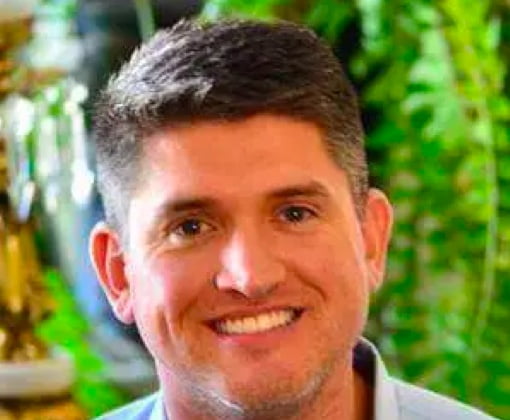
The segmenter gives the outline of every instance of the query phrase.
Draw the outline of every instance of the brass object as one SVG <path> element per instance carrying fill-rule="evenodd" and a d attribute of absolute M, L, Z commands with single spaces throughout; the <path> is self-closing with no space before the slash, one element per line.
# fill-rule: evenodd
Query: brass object
<path fill-rule="evenodd" d="M 54 310 L 54 304 L 44 286 L 42 273 L 33 238 L 33 231 L 30 219 L 20 221 L 9 200 L 9 187 L 7 153 L 7 140 L 1 136 L 3 122 L 0 118 L 0 363 L 10 363 L 14 367 L 25 362 L 52 358 L 48 348 L 35 334 L 35 327 Z M 26 15 L 13 18 L 5 14 L 0 3 L 0 102 L 10 94 L 15 93 L 30 95 L 35 89 L 56 79 L 62 73 L 52 70 L 42 71 L 34 71 L 16 62 L 14 51 L 30 38 L 32 18 Z M 0 398 L 0 420 L 85 420 L 86 416 L 82 409 L 74 402 L 70 395 L 63 395 L 50 398 L 38 398 L 6 400 Z"/>
<path fill-rule="evenodd" d="M 5 140 L 3 140 L 0 135 L 0 191 L 6 191 L 8 186 L 7 179 L 7 160 L 5 144 Z"/>
<path fill-rule="evenodd" d="M 29 16 L 21 16 L 17 18 L 3 20 L 1 7 L 0 9 L 0 100 L 9 94 L 13 92 L 28 94 L 34 91 L 37 87 L 51 82 L 58 79 L 62 75 L 61 71 L 55 69 L 33 70 L 16 61 L 15 57 L 15 53 L 18 48 L 30 39 L 33 18 Z"/>
<path fill-rule="evenodd" d="M 64 395 L 56 398 L 41 400 L 26 401 L 20 400 L 12 400 L 0 402 L 0 420 L 87 420 L 83 411 L 75 405 L 68 395 Z"/>
<path fill-rule="evenodd" d="M 1 24 L 0 37 L 0 54 L 7 52 L 25 43 L 30 38 L 32 22 L 32 17 L 25 15 L 14 16 L 11 18 L 5 16 L 4 18 L 0 11 L 0 20 Z"/>
<path fill-rule="evenodd" d="M 30 222 L 22 222 L 17 219 L 10 205 L 7 191 L 9 184 L 7 172 L 7 140 L 0 136 L 0 362 L 35 360 L 47 357 L 48 352 L 45 346 L 36 336 L 34 332 L 35 326 L 49 315 L 52 309 L 52 302 L 44 287 L 31 229 Z M 0 10 L 0 99 L 8 94 L 28 90 L 38 81 L 29 76 L 36 74 L 14 61 L 14 51 L 30 38 L 32 18 L 26 15 L 11 16 Z M 0 133 L 2 122 L 0 119 Z"/>
<path fill-rule="evenodd" d="M 0 98 L 9 93 L 18 90 L 20 81 L 16 77 L 16 66 L 14 61 L 11 56 L 14 50 L 29 39 L 31 30 L 31 17 L 20 17 L 11 19 L 5 18 L 1 20 L 0 29 Z"/>
<path fill-rule="evenodd" d="M 32 240 L 29 224 L 19 224 L 12 220 L 5 224 L 5 210 L 4 215 L 0 214 L 0 361 L 22 361 L 35 360 L 47 357 L 48 352 L 45 346 L 37 337 L 34 332 L 35 326 L 47 317 L 53 308 L 52 300 L 44 288 L 40 269 Z"/>

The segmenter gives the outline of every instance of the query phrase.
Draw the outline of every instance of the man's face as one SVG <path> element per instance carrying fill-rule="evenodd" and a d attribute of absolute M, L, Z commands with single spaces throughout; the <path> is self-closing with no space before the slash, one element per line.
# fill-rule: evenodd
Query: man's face
<path fill-rule="evenodd" d="M 381 281 L 391 213 L 382 192 L 370 191 L 365 218 L 361 221 L 357 218 L 346 175 L 327 154 L 318 128 L 313 124 L 271 115 L 259 115 L 237 122 L 203 122 L 160 132 L 148 141 L 144 156 L 142 181 L 130 204 L 128 219 L 129 243 L 122 256 L 123 274 L 112 274 L 103 284 L 119 317 L 125 321 L 135 320 L 146 345 L 155 359 L 163 385 L 178 392 L 191 389 L 232 404 L 249 407 L 264 404 L 276 404 L 316 392 L 324 382 L 333 381 L 351 367 L 351 352 L 364 326 L 370 291 Z"/>

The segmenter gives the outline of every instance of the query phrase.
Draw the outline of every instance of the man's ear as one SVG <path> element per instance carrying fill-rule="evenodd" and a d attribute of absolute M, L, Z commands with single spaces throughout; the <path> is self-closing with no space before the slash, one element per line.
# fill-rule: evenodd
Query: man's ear
<path fill-rule="evenodd" d="M 117 318 L 122 322 L 128 324 L 132 323 L 134 320 L 130 288 L 128 279 L 126 275 L 124 256 L 118 235 L 103 222 L 98 222 L 91 232 L 89 243 L 89 254 L 98 279 Z"/>
<path fill-rule="evenodd" d="M 386 258 L 391 232 L 393 221 L 393 211 L 390 203 L 382 191 L 375 189 L 370 189 L 368 193 L 365 209 L 364 219 L 362 223 L 366 254 L 365 255 L 367 263 L 369 275 L 370 287 L 372 291 L 376 290 L 382 284 L 385 274 Z"/>

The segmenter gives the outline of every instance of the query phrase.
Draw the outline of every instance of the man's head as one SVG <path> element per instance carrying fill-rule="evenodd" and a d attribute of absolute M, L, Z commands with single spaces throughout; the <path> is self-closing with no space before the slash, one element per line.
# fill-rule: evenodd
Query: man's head
<path fill-rule="evenodd" d="M 239 120 L 258 113 L 269 113 L 289 116 L 316 124 L 323 131 L 325 144 L 334 159 L 347 173 L 356 204 L 360 214 L 367 191 L 367 172 L 363 142 L 363 133 L 355 94 L 332 51 L 309 30 L 290 23 L 224 22 L 201 26 L 197 23 L 183 22 L 169 30 L 161 31 L 145 45 L 141 47 L 111 80 L 98 102 L 95 118 L 99 181 L 109 223 L 118 230 L 122 229 L 130 197 L 143 177 L 141 163 L 144 147 L 151 147 L 145 141 L 149 135 L 165 126 L 208 120 Z"/>
<path fill-rule="evenodd" d="M 237 23 L 219 23 L 202 29 L 188 23 L 158 35 L 137 53 L 110 83 L 101 100 L 96 117 L 100 183 L 111 225 L 99 224 L 91 234 L 91 254 L 98 276 L 118 319 L 127 323 L 134 321 L 155 361 L 168 408 L 175 418 L 287 418 L 295 415 L 325 418 L 327 413 L 343 413 L 347 419 L 354 411 L 352 350 L 365 324 L 369 295 L 382 281 L 392 212 L 383 194 L 367 187 L 361 128 L 354 95 L 331 52 L 307 30 L 291 24 Z"/>

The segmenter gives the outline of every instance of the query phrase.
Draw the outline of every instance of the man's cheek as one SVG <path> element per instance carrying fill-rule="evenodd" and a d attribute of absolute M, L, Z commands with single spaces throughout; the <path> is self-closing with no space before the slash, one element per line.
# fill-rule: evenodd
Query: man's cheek
<path fill-rule="evenodd" d="M 194 267 L 198 266 L 177 262 L 172 259 L 172 261 L 160 261 L 154 266 L 152 279 L 153 287 L 156 294 L 155 298 L 163 301 L 168 310 L 169 314 L 173 317 L 195 299 L 193 298 L 199 291 L 203 282 L 201 273 Z"/>

